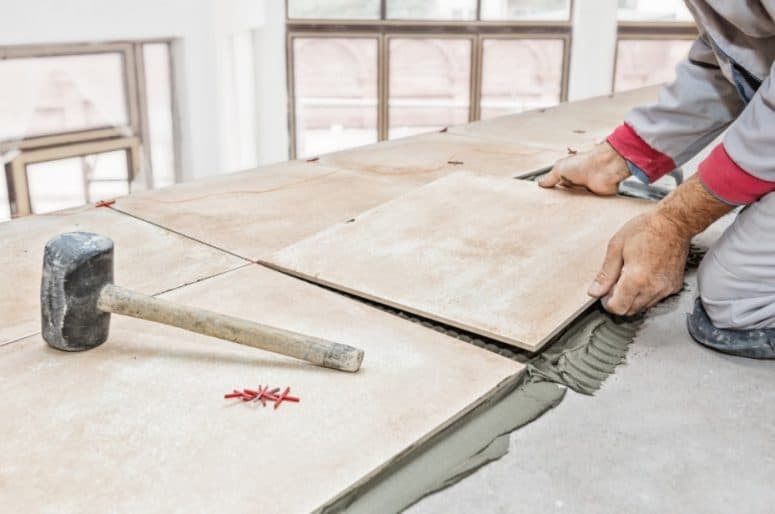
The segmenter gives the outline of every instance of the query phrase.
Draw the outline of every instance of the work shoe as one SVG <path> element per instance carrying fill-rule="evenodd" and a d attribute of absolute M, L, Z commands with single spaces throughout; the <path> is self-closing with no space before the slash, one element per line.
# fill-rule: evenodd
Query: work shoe
<path fill-rule="evenodd" d="M 759 359 L 775 359 L 775 329 L 749 329 L 745 330 L 733 329 L 720 329 L 715 327 L 710 320 L 700 299 L 696 298 L 693 312 L 687 315 L 687 328 L 694 340 L 703 345 L 726 354 Z"/>

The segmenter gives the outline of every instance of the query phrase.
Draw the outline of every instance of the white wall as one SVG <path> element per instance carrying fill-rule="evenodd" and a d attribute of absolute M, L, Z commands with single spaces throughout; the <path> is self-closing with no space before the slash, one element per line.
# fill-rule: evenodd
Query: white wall
<path fill-rule="evenodd" d="M 184 180 L 252 166 L 259 162 L 277 159 L 278 151 L 275 147 L 270 158 L 258 153 L 256 128 L 274 131 L 286 131 L 287 120 L 277 118 L 275 104 L 284 102 L 285 73 L 284 56 L 268 55 L 284 47 L 284 23 L 269 30 L 265 26 L 267 9 L 276 24 L 277 0 L 0 0 L 0 45 L 131 40 L 154 38 L 177 38 L 173 53 L 176 75 L 176 94 L 180 113 L 181 161 Z M 246 61 L 251 66 L 278 66 L 277 70 L 261 70 L 262 76 L 273 77 L 273 89 L 282 89 L 283 98 L 272 98 L 256 94 L 261 84 L 248 82 L 248 91 L 242 78 L 257 76 L 256 70 L 244 69 Z M 266 104 L 273 115 L 269 126 L 261 115 Z M 256 32 L 271 34 L 270 38 L 254 38 Z M 287 159 L 287 141 L 283 158 Z"/>

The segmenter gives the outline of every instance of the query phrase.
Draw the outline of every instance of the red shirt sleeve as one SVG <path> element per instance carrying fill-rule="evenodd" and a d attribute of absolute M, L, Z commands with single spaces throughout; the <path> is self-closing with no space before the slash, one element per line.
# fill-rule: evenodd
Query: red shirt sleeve
<path fill-rule="evenodd" d="M 616 128 L 607 139 L 608 143 L 626 160 L 638 167 L 648 178 L 651 183 L 676 168 L 675 163 L 672 158 L 652 147 L 639 136 L 632 127 L 625 123 Z"/>
<path fill-rule="evenodd" d="M 747 204 L 755 201 L 765 194 L 775 190 L 775 182 L 764 181 L 748 173 L 734 162 L 727 152 L 723 144 L 718 144 L 708 157 L 699 165 L 698 170 L 700 179 L 708 191 L 719 199 L 727 203 L 735 205 Z"/>

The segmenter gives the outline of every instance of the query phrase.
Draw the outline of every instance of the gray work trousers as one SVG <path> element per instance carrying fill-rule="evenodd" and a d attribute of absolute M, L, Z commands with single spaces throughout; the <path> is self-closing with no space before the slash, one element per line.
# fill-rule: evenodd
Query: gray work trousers
<path fill-rule="evenodd" d="M 775 328 L 775 193 L 770 193 L 743 209 L 732 224 L 708 252 L 702 262 L 698 271 L 698 283 L 699 295 L 710 319 L 716 328 L 742 329 Z"/>

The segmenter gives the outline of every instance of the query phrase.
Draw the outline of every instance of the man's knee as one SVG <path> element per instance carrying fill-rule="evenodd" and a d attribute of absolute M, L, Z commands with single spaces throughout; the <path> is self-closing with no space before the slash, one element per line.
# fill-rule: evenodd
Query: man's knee
<path fill-rule="evenodd" d="M 743 328 L 738 326 L 739 320 L 735 320 L 734 305 L 734 300 L 737 293 L 737 285 L 730 279 L 728 271 L 724 269 L 713 254 L 713 252 L 709 252 L 702 261 L 699 267 L 697 275 L 698 293 L 707 314 L 714 326 L 718 328 Z"/>
<path fill-rule="evenodd" d="M 699 297 L 711 322 L 718 328 L 743 330 L 775 327 L 775 285 L 766 276 L 757 281 L 751 277 L 742 276 L 729 270 L 730 265 L 725 261 L 723 255 L 718 255 L 719 248 L 712 248 L 704 258 L 699 268 L 697 277 Z"/>

